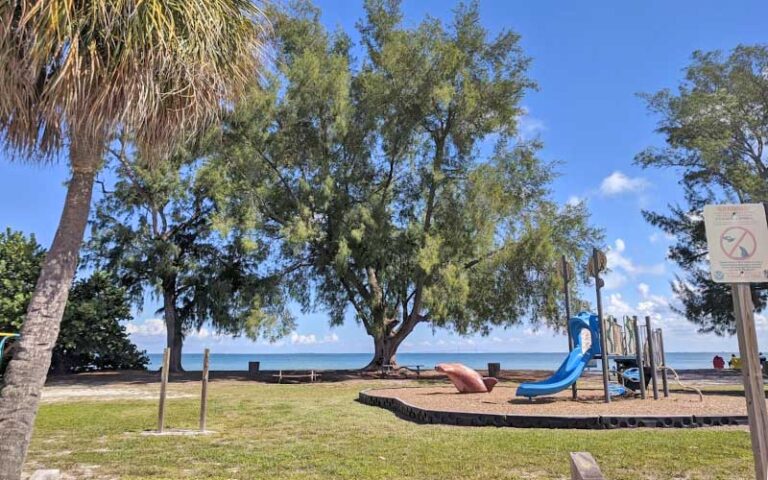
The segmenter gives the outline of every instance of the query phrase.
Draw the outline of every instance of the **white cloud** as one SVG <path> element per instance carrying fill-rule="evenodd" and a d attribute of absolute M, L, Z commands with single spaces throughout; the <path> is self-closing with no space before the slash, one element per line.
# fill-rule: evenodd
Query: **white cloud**
<path fill-rule="evenodd" d="M 336 333 L 332 333 L 324 336 L 324 343 L 335 343 L 339 341 L 339 337 Z"/>
<path fill-rule="evenodd" d="M 640 275 L 652 275 L 657 276 L 666 274 L 666 266 L 664 262 L 650 265 L 643 265 L 635 263 L 633 260 L 625 255 L 626 248 L 626 244 L 623 239 L 619 238 L 614 241 L 614 247 L 608 250 L 606 254 L 608 267 L 611 271 L 605 275 L 606 289 L 618 289 L 625 285 L 627 281 Z"/>
<path fill-rule="evenodd" d="M 639 177 L 632 178 L 619 171 L 615 171 L 610 175 L 602 180 L 599 190 L 602 195 L 607 196 L 614 196 L 629 193 L 637 193 L 646 189 L 649 185 L 648 181 L 643 178 Z"/>
<path fill-rule="evenodd" d="M 759 332 L 768 332 L 768 316 L 763 314 L 757 313 L 754 315 L 756 330 Z"/>
<path fill-rule="evenodd" d="M 620 293 L 614 293 L 609 296 L 607 304 L 607 312 L 612 315 L 616 317 L 622 317 L 626 315 L 631 315 L 633 311 L 632 307 L 625 301 Z"/>
<path fill-rule="evenodd" d="M 644 283 L 639 283 L 638 288 L 641 298 L 634 306 L 624 299 L 620 293 L 616 293 L 609 295 L 606 305 L 606 314 L 619 318 L 636 315 L 642 322 L 645 317 L 650 317 L 655 328 L 662 328 L 664 332 L 674 336 L 689 335 L 695 333 L 695 326 L 672 309 L 673 298 L 662 295 L 652 294 L 649 286 Z"/>
<path fill-rule="evenodd" d="M 541 329 L 535 329 L 531 327 L 528 327 L 524 329 L 523 333 L 527 336 L 541 336 L 543 332 L 542 331 Z"/>
<path fill-rule="evenodd" d="M 339 341 L 338 334 L 332 333 L 321 338 L 318 338 L 315 334 L 311 334 L 305 335 L 294 332 L 290 335 L 289 340 L 292 345 L 313 345 L 320 344 L 335 343 Z"/>
<path fill-rule="evenodd" d="M 306 335 L 302 335 L 295 332 L 291 334 L 290 339 L 291 344 L 298 345 L 309 345 L 317 343 L 317 339 L 316 335 L 312 334 Z"/>
<path fill-rule="evenodd" d="M 566 204 L 573 207 L 577 206 L 582 203 L 585 199 L 582 198 L 576 195 L 572 195 L 567 199 Z"/>
<path fill-rule="evenodd" d="M 615 270 L 612 270 L 603 276 L 602 278 L 604 282 L 604 288 L 610 290 L 616 290 L 623 287 L 629 279 L 627 276 Z"/>
<path fill-rule="evenodd" d="M 655 232 L 649 236 L 649 242 L 653 244 L 654 244 L 662 240 L 664 240 L 670 242 L 676 240 L 676 238 L 674 235 L 663 233 L 665 234 L 663 234 L 659 232 Z"/>
<path fill-rule="evenodd" d="M 521 114 L 517 117 L 518 125 L 518 136 L 523 140 L 529 140 L 537 137 L 547 128 L 542 120 L 531 115 L 530 110 L 523 106 Z"/>
<path fill-rule="evenodd" d="M 166 334 L 165 322 L 161 319 L 154 318 L 152 319 L 147 319 L 140 323 L 131 321 L 126 324 L 126 332 L 130 335 L 153 336 L 165 336 Z"/>

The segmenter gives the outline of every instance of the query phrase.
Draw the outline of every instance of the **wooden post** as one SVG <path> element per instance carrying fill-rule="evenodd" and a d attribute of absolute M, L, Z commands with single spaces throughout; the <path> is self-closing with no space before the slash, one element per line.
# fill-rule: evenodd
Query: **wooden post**
<path fill-rule="evenodd" d="M 169 381 L 170 348 L 164 348 L 163 359 L 161 374 L 161 381 L 160 394 L 158 418 L 158 432 L 163 434 L 164 428 L 165 407 L 168 379 Z"/>
<path fill-rule="evenodd" d="M 571 480 L 605 480 L 605 479 L 597 463 L 590 453 L 584 452 L 570 452 L 571 476 Z"/>
<path fill-rule="evenodd" d="M 654 400 L 659 400 L 657 372 L 657 367 L 655 357 L 655 349 L 653 343 L 653 333 L 650 316 L 645 316 L 646 324 L 646 334 L 647 340 L 649 361 L 650 365 L 653 394 Z"/>
<path fill-rule="evenodd" d="M 571 280 L 571 274 L 565 255 L 561 256 L 562 266 L 562 274 L 564 282 L 564 296 L 566 320 L 565 325 L 568 341 L 568 352 L 572 351 L 574 347 L 574 343 L 569 326 L 571 316 L 570 305 L 570 299 L 569 284 Z M 571 387 L 572 391 L 572 399 L 577 399 L 577 382 L 574 382 Z"/>
<path fill-rule="evenodd" d="M 639 369 L 640 387 L 641 399 L 646 399 L 646 389 L 642 343 L 640 337 L 640 331 L 637 316 L 632 316 L 632 323 L 634 330 L 636 354 L 636 362 Z"/>
<path fill-rule="evenodd" d="M 661 329 L 657 329 L 656 332 L 658 336 L 659 343 L 658 343 L 661 361 L 662 363 L 661 367 L 662 385 L 663 394 L 665 398 L 668 398 L 670 394 L 668 380 L 668 375 L 666 367 L 666 362 L 664 346 L 663 341 L 663 334 Z"/>
<path fill-rule="evenodd" d="M 598 258 L 598 252 L 597 248 L 593 248 L 592 262 L 593 262 L 597 303 L 597 310 L 600 332 L 601 355 L 602 373 L 603 378 L 604 398 L 605 403 L 611 403 L 609 388 L 609 371 L 606 332 L 605 324 L 603 316 L 603 312 L 601 294 L 601 289 L 600 266 Z"/>
<path fill-rule="evenodd" d="M 207 347 L 204 351 L 203 365 L 202 378 L 201 399 L 200 417 L 199 428 L 201 432 L 206 432 L 207 407 L 208 385 L 209 375 L 210 351 Z"/>
<path fill-rule="evenodd" d="M 487 364 L 488 370 L 488 376 L 490 377 L 499 378 L 501 369 L 500 367 L 500 363 L 496 362 L 492 362 Z"/>
<path fill-rule="evenodd" d="M 756 480 L 766 480 L 768 473 L 768 418 L 762 373 L 760 366 L 756 332 L 754 320 L 754 307 L 752 301 L 750 284 L 744 283 L 732 284 L 732 293 L 741 361 L 741 369 L 743 377 L 755 466 Z"/>

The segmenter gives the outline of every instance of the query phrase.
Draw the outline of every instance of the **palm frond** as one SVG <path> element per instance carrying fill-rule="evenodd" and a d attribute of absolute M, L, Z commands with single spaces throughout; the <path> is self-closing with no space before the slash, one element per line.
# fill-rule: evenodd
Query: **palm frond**
<path fill-rule="evenodd" d="M 55 152 L 69 135 L 102 138 L 119 128 L 129 132 L 144 149 L 161 151 L 208 124 L 251 83 L 257 80 L 257 73 L 264 60 L 271 28 L 262 11 L 249 0 L 7 0 L 0 3 L 0 75 L 4 82 L 0 96 L 0 132 L 5 143 L 19 153 Z"/>

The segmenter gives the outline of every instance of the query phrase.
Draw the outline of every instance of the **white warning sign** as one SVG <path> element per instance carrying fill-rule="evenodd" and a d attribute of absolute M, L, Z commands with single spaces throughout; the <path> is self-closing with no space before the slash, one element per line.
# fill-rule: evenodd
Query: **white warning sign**
<path fill-rule="evenodd" d="M 704 219 L 710 260 L 711 276 L 713 281 L 721 283 L 757 283 L 768 282 L 768 227 L 765 210 L 762 204 L 731 204 L 729 205 L 707 205 L 704 209 Z"/>

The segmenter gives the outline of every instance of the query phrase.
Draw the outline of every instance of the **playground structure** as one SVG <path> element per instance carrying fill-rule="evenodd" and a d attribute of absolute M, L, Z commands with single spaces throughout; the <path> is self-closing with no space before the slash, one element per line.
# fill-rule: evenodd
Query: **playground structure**
<path fill-rule="evenodd" d="M 644 326 L 639 325 L 637 317 L 624 317 L 622 326 L 615 317 L 605 317 L 603 329 L 598 315 L 583 312 L 569 320 L 568 328 L 573 346 L 568 356 L 555 373 L 550 377 L 541 381 L 521 384 L 517 391 L 517 396 L 532 398 L 538 396 L 554 394 L 569 387 L 573 387 L 574 395 L 578 394 L 576 382 L 594 359 L 603 361 L 601 331 L 605 331 L 606 359 L 607 363 L 614 362 L 615 366 L 602 371 L 607 373 L 608 396 L 622 396 L 629 390 L 640 393 L 641 398 L 646 398 L 647 386 L 651 383 L 654 400 L 659 398 L 659 383 L 661 383 L 663 395 L 669 398 L 669 388 L 663 341 L 662 329 L 652 329 L 650 317 L 646 317 Z"/>
<path fill-rule="evenodd" d="M 19 338 L 19 334 L 11 333 L 4 333 L 0 332 L 0 368 L 3 364 L 4 354 L 4 350 L 11 339 Z"/>
<path fill-rule="evenodd" d="M 570 313 L 570 282 L 574 276 L 573 268 L 563 255 L 558 273 L 563 280 L 569 351 L 569 355 L 554 374 L 545 380 L 521 384 L 517 391 L 517 396 L 527 397 L 531 400 L 536 396 L 551 395 L 571 386 L 573 399 L 577 399 L 578 391 L 576 382 L 593 360 L 601 360 L 604 395 L 604 402 L 610 403 L 611 397 L 624 395 L 629 390 L 638 391 L 645 400 L 649 379 L 652 383 L 653 399 L 659 399 L 659 382 L 658 375 L 660 371 L 664 397 L 670 397 L 662 329 L 652 329 L 650 316 L 646 316 L 644 329 L 639 326 L 637 317 L 625 317 L 621 326 L 615 317 L 603 315 L 601 290 L 604 284 L 599 274 L 608 266 L 604 252 L 594 249 L 587 267 L 589 275 L 594 277 L 597 306 L 597 314 L 582 312 L 573 318 Z M 615 363 L 614 370 L 609 369 L 611 360 Z M 612 375 L 616 381 L 611 383 Z"/>

